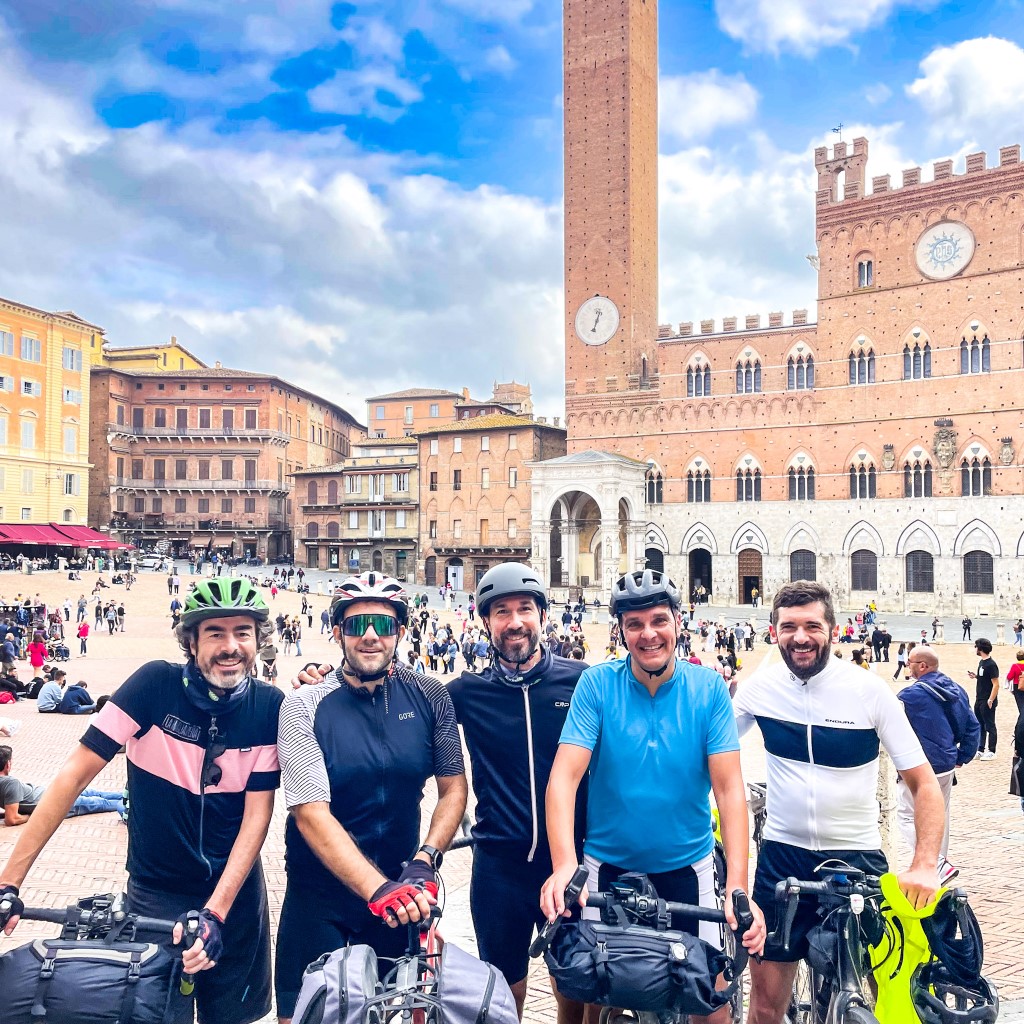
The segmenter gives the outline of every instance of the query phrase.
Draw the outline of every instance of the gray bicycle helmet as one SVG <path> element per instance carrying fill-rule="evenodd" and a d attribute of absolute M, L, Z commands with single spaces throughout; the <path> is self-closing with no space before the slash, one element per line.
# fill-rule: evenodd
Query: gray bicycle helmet
<path fill-rule="evenodd" d="M 476 588 L 477 607 L 482 617 L 486 616 L 491 603 L 500 598 L 517 595 L 526 595 L 534 598 L 543 612 L 548 609 L 548 599 L 546 589 L 536 571 L 526 564 L 515 562 L 508 562 L 493 567 L 484 574 Z"/>
<path fill-rule="evenodd" d="M 980 974 L 967 985 L 960 983 L 940 961 L 933 961 L 918 967 L 911 978 L 911 994 L 915 1009 L 922 1024 L 992 1024 L 998 1019 L 999 999 L 997 990 Z"/>
<path fill-rule="evenodd" d="M 680 606 L 681 596 L 679 590 L 666 574 L 654 569 L 644 569 L 625 574 L 612 586 L 610 609 L 613 616 L 618 617 L 626 612 L 645 609 L 668 603 L 676 611 Z"/>
<path fill-rule="evenodd" d="M 186 598 L 181 618 L 182 625 L 188 628 L 210 618 L 243 615 L 248 615 L 259 621 L 266 621 L 269 617 L 269 610 L 260 592 L 245 578 L 217 577 L 200 581 Z"/>

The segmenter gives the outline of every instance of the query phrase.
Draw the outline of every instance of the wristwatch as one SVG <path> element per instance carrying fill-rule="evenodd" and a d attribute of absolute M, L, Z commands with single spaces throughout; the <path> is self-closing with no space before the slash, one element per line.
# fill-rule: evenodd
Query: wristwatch
<path fill-rule="evenodd" d="M 428 857 L 432 868 L 436 873 L 441 867 L 444 855 L 442 851 L 428 844 L 423 844 L 417 852 L 425 853 Z"/>

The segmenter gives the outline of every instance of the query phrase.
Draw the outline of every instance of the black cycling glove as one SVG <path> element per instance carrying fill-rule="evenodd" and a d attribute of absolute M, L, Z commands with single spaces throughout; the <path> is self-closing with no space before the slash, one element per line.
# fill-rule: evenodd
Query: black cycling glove
<path fill-rule="evenodd" d="M 183 936 L 187 949 L 192 943 L 188 940 L 201 939 L 208 959 L 215 962 L 220 960 L 224 952 L 224 944 L 222 934 L 223 921 L 210 909 L 206 908 L 200 911 L 188 911 L 177 919 L 184 929 Z"/>
<path fill-rule="evenodd" d="M 16 886 L 10 885 L 0 886 L 0 929 L 5 928 L 11 918 L 23 914 L 24 910 L 24 903 L 19 897 L 20 890 Z"/>
<path fill-rule="evenodd" d="M 407 863 L 398 879 L 399 884 L 407 884 L 420 885 L 433 895 L 437 894 L 438 886 L 436 873 L 430 864 L 418 859 L 413 859 Z"/>

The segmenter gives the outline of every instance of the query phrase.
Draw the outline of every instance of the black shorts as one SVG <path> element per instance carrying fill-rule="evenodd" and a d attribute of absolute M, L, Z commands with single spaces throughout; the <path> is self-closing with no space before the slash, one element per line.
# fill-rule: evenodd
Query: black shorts
<path fill-rule="evenodd" d="M 777 962 L 793 962 L 806 958 L 808 947 L 807 936 L 811 929 L 821 921 L 818 911 L 819 903 L 814 897 L 801 897 L 792 926 L 789 951 L 783 951 L 781 940 L 776 944 L 771 941 L 772 933 L 784 916 L 784 908 L 775 902 L 775 885 L 790 876 L 802 881 L 821 880 L 822 875 L 814 872 L 818 865 L 828 860 L 838 860 L 869 874 L 880 875 L 889 870 L 885 855 L 879 850 L 856 851 L 847 850 L 813 851 L 766 839 L 762 844 L 758 857 L 753 894 L 753 898 L 763 912 L 769 937 L 764 950 L 764 959 Z"/>
<path fill-rule="evenodd" d="M 529 864 L 523 857 L 505 858 L 477 845 L 474 851 L 470 891 L 470 908 L 478 945 L 479 958 L 495 966 L 504 976 L 510 986 L 526 979 L 529 965 L 528 949 L 535 932 L 543 926 L 546 920 L 539 906 L 541 888 L 552 872 L 550 860 L 545 856 Z"/>
<path fill-rule="evenodd" d="M 350 944 L 369 944 L 379 957 L 396 958 L 405 952 L 408 940 L 408 928 L 400 926 L 393 929 L 365 909 L 365 915 L 354 920 L 350 911 L 347 915 L 331 914 L 331 899 L 314 890 L 304 890 L 289 882 L 281 908 L 277 938 L 275 969 L 275 991 L 278 1016 L 292 1018 L 306 967 L 321 956 Z"/>
<path fill-rule="evenodd" d="M 225 952 L 214 968 L 195 974 L 195 1004 L 200 1024 L 251 1024 L 269 1013 L 271 1006 L 271 950 L 269 917 L 266 891 L 261 867 L 257 864 L 243 884 L 222 929 Z M 173 920 L 188 911 L 202 909 L 212 892 L 187 894 L 153 890 L 129 880 L 128 897 L 130 911 L 141 915 Z M 167 1024 L 191 1024 L 194 1018 L 192 999 L 179 998 Z M 169 936 L 151 937 L 180 955 L 181 947 L 171 947 Z"/>

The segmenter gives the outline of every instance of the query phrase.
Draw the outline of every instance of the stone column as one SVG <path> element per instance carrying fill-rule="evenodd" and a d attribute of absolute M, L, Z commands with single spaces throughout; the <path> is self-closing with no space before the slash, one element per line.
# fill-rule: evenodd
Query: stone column
<path fill-rule="evenodd" d="M 578 525 L 567 525 L 563 532 L 563 548 L 562 552 L 563 562 L 563 572 L 568 573 L 567 585 L 571 587 L 577 585 L 579 575 L 578 571 L 579 539 L 580 531 Z"/>

